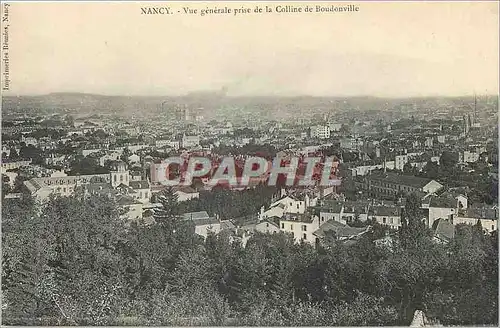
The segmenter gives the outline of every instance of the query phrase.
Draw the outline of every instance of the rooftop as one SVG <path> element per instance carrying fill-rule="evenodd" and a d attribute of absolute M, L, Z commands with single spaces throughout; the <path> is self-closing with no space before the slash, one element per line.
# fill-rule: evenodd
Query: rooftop
<path fill-rule="evenodd" d="M 369 175 L 367 179 L 374 181 L 381 181 L 401 185 L 409 186 L 417 188 L 421 188 L 428 184 L 432 179 L 418 177 L 414 176 L 404 175 L 399 175 L 391 172 L 387 172 L 387 173 L 379 175 Z"/>
<path fill-rule="evenodd" d="M 329 220 L 322 225 L 318 230 L 314 232 L 314 236 L 315 235 L 321 238 L 321 237 L 325 237 L 325 233 L 334 232 L 336 237 L 345 237 L 349 238 L 352 237 L 357 236 L 364 233 L 369 229 L 368 227 L 360 228 L 355 228 L 341 223 L 333 220 Z"/>
<path fill-rule="evenodd" d="M 183 216 L 185 220 L 202 220 L 209 219 L 210 217 L 206 211 L 201 211 L 197 212 L 194 212 L 186 213 L 181 216 Z"/>
<path fill-rule="evenodd" d="M 392 206 L 373 206 L 375 207 L 371 207 L 369 211 L 369 215 L 380 216 L 400 216 L 400 212 L 401 208 L 400 207 Z"/>
<path fill-rule="evenodd" d="M 434 236 L 438 238 L 446 241 L 450 241 L 454 236 L 455 230 L 455 226 L 447 220 L 445 219 L 439 219 L 435 221 L 434 220 L 432 227 L 433 233 L 434 231 Z"/>

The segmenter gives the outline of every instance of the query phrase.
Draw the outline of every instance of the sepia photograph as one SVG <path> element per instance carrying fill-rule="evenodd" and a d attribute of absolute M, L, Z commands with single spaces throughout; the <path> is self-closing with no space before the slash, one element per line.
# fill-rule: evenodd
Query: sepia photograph
<path fill-rule="evenodd" d="M 1 1 L 1 326 L 306 326 L 499 327 L 498 281 L 499 1 L 303 1 L 25 1 Z"/>

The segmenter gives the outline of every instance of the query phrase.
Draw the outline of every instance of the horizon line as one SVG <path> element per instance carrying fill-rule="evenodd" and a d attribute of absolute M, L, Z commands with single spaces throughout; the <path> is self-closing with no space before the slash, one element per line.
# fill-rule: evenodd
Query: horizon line
<path fill-rule="evenodd" d="M 297 98 L 301 97 L 314 98 L 368 98 L 391 99 L 420 98 L 437 98 L 435 97 L 446 98 L 475 97 L 480 96 L 495 97 L 499 97 L 500 93 L 492 93 L 488 92 L 484 93 L 479 93 L 475 92 L 451 95 L 449 94 L 437 94 L 415 95 L 404 95 L 398 96 L 365 94 L 351 95 L 321 95 L 299 94 L 294 95 L 288 94 L 268 94 L 228 95 L 216 90 L 197 90 L 182 94 L 153 94 L 149 95 L 141 94 L 111 94 L 75 91 L 59 91 L 36 94 L 15 94 L 10 95 L 2 94 L 2 98 L 11 97 L 40 97 L 54 95 L 62 95 L 66 94 L 95 96 L 112 97 L 136 97 L 140 98 L 155 97 L 178 98 L 194 96 L 216 96 L 222 98 Z"/>

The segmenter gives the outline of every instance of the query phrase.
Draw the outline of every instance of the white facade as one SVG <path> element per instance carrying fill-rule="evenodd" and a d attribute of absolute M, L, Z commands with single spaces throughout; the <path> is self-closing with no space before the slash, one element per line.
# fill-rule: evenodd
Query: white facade
<path fill-rule="evenodd" d="M 374 219 L 377 223 L 384 225 L 386 225 L 394 229 L 395 229 L 401 226 L 401 218 L 400 216 L 390 215 L 387 216 L 383 215 L 369 215 L 370 219 Z"/>
<path fill-rule="evenodd" d="M 431 137 L 427 137 L 425 141 L 425 147 L 430 148 L 434 147 L 433 146 L 433 138 Z"/>
<path fill-rule="evenodd" d="M 326 139 L 330 138 L 330 130 L 328 126 L 315 126 L 311 128 L 311 137 L 313 138 Z"/>
<path fill-rule="evenodd" d="M 195 233 L 206 238 L 210 232 L 217 234 L 221 231 L 221 224 L 219 223 L 212 223 L 214 224 L 196 225 L 195 226 Z"/>
<path fill-rule="evenodd" d="M 335 123 L 331 122 L 328 125 L 328 126 L 331 132 L 339 132 L 341 130 L 342 126 L 343 125 L 339 123 Z"/>
<path fill-rule="evenodd" d="M 120 159 L 120 153 L 118 152 L 109 152 L 109 153 L 104 155 L 99 158 L 99 162 L 100 166 L 105 166 L 105 163 L 108 161 L 116 161 Z"/>
<path fill-rule="evenodd" d="M 306 203 L 305 201 L 297 200 L 291 197 L 287 196 L 271 204 L 271 208 L 280 204 L 284 206 L 284 213 L 298 214 L 302 214 L 305 213 L 306 209 Z"/>
<path fill-rule="evenodd" d="M 429 210 L 428 219 L 428 226 L 431 228 L 435 220 L 440 219 L 448 219 L 453 215 L 457 213 L 457 209 L 455 208 L 447 208 L 429 207 L 428 210 Z"/>
<path fill-rule="evenodd" d="M 310 243 L 315 243 L 317 237 L 313 234 L 320 226 L 320 222 L 319 217 L 315 216 L 312 218 L 312 222 L 305 222 L 290 220 L 280 220 L 280 230 L 286 233 L 291 233 L 293 237 L 296 242 L 300 242 L 302 241 Z"/>
<path fill-rule="evenodd" d="M 463 155 L 463 160 L 461 160 L 465 163 L 473 163 L 478 161 L 480 156 L 480 154 L 475 152 L 464 151 L 462 157 Z"/>
<path fill-rule="evenodd" d="M 181 190 L 179 190 L 174 193 L 177 197 L 177 201 L 180 202 L 181 202 L 193 199 L 199 198 L 199 192 L 185 192 Z"/>
<path fill-rule="evenodd" d="M 463 224 L 474 225 L 478 223 L 479 220 L 481 223 L 482 228 L 489 233 L 498 230 L 498 220 L 494 219 L 481 219 L 475 218 L 461 217 L 457 216 L 453 218 L 453 223 L 454 225 Z"/>
<path fill-rule="evenodd" d="M 403 171 L 404 166 L 407 162 L 408 164 L 408 155 L 399 155 L 395 157 L 395 169 L 398 170 Z"/>
<path fill-rule="evenodd" d="M 194 147 L 199 145 L 200 143 L 200 137 L 198 136 L 188 136 L 184 134 L 182 140 L 182 147 L 185 148 Z"/>

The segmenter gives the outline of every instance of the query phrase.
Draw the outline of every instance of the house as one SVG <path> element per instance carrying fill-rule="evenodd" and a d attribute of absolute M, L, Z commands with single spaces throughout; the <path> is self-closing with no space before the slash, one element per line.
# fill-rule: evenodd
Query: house
<path fill-rule="evenodd" d="M 196 147 L 197 146 L 200 144 L 200 137 L 197 135 L 193 136 L 189 136 L 185 134 L 183 134 L 182 138 L 182 142 L 181 146 L 184 148 Z"/>
<path fill-rule="evenodd" d="M 51 194 L 58 196 L 68 196 L 73 195 L 77 187 L 84 186 L 91 184 L 109 184 L 113 188 L 118 188 L 122 195 L 127 195 L 135 197 L 136 199 L 144 201 L 150 197 L 150 192 L 141 195 L 141 192 L 145 192 L 146 188 L 135 189 L 139 184 L 133 185 L 136 187 L 130 187 L 129 171 L 127 169 L 126 164 L 120 161 L 112 162 L 112 170 L 107 174 L 80 175 L 76 176 L 66 176 L 60 172 L 53 174 L 49 177 L 37 177 L 23 182 L 25 186 L 31 194 L 34 197 L 39 201 L 43 202 L 48 200 Z"/>
<path fill-rule="evenodd" d="M 197 191 L 193 188 L 188 186 L 184 186 L 177 189 L 174 193 L 176 195 L 178 203 L 179 202 L 181 202 L 193 199 L 199 198 L 199 192 Z"/>
<path fill-rule="evenodd" d="M 95 175 L 69 176 L 65 177 L 49 177 L 33 178 L 24 182 L 25 186 L 34 198 L 39 201 L 43 202 L 48 200 L 50 195 L 53 194 L 59 196 L 69 196 L 74 194 L 76 187 L 93 183 L 103 183 L 101 182 L 110 183 L 110 174 L 97 174 Z"/>
<path fill-rule="evenodd" d="M 284 214 L 285 213 L 286 205 L 282 203 L 277 203 L 273 205 L 272 204 L 270 208 L 269 209 L 264 211 L 264 207 L 261 208 L 261 212 L 259 216 L 260 220 L 262 220 L 273 217 L 277 217 L 281 218 Z"/>
<path fill-rule="evenodd" d="M 306 204 L 306 200 L 300 200 L 294 197 L 290 196 L 285 196 L 280 199 L 276 201 L 271 204 L 271 208 L 276 206 L 279 205 L 283 205 L 284 207 L 284 212 L 287 213 L 294 213 L 301 214 L 305 213 L 306 208 L 307 208 Z"/>
<path fill-rule="evenodd" d="M 400 193 L 405 193 L 405 194 L 421 192 L 428 194 L 429 193 L 434 193 L 440 190 L 444 186 L 436 181 L 436 180 L 406 175 L 400 175 L 391 172 L 369 175 L 356 182 L 356 186 L 360 188 L 371 192 L 375 194 L 380 194 L 394 196 Z"/>
<path fill-rule="evenodd" d="M 110 151 L 112 152 L 108 152 L 104 155 L 99 157 L 99 162 L 100 166 L 105 166 L 106 163 L 110 161 L 116 161 L 120 160 L 120 153 L 118 152 Z"/>
<path fill-rule="evenodd" d="M 133 154 L 128 157 L 129 164 L 130 163 L 139 163 L 140 161 L 140 156 L 136 155 L 138 154 Z"/>
<path fill-rule="evenodd" d="M 217 234 L 221 231 L 221 221 L 216 217 L 210 217 L 206 211 L 200 211 L 198 212 L 192 212 L 183 214 L 182 216 L 184 220 L 192 222 L 194 226 L 194 232 L 202 237 L 206 238 L 210 232 Z"/>
<path fill-rule="evenodd" d="M 120 217 L 125 219 L 138 221 L 142 220 L 143 216 L 143 204 L 129 196 L 124 196 L 117 199 L 117 203 L 121 210 L 120 213 Z"/>
<path fill-rule="evenodd" d="M 401 207 L 395 206 L 390 206 L 380 205 L 376 206 L 370 207 L 368 215 L 369 219 L 373 220 L 380 224 L 389 226 L 393 229 L 398 229 L 401 225 Z"/>
<path fill-rule="evenodd" d="M 395 168 L 396 170 L 403 171 L 403 169 L 406 163 L 408 163 L 408 155 L 404 154 L 406 155 L 399 155 L 395 156 Z"/>
<path fill-rule="evenodd" d="M 346 225 L 336 221 L 331 220 L 323 224 L 322 224 L 320 228 L 316 230 L 313 234 L 315 237 L 315 242 L 319 242 L 326 237 L 330 236 L 335 239 L 344 241 L 358 238 L 359 237 L 369 231 L 370 231 L 371 227 L 369 226 L 362 228 L 357 228 Z"/>
<path fill-rule="evenodd" d="M 440 219 L 449 219 L 453 215 L 457 213 L 458 209 L 458 201 L 454 197 L 447 193 L 437 196 L 435 194 L 427 195 L 423 198 L 422 203 L 422 208 L 426 214 L 426 223 L 428 227 L 432 227 L 435 220 Z"/>
<path fill-rule="evenodd" d="M 313 232 L 317 231 L 320 227 L 320 221 L 319 217 L 314 215 L 308 214 L 286 214 L 279 222 L 281 231 L 286 233 L 290 233 L 297 243 L 302 241 L 310 243 L 316 243 L 316 237 Z"/>
<path fill-rule="evenodd" d="M 272 220 L 270 219 L 264 219 L 266 220 L 251 222 L 253 223 L 248 223 L 244 225 L 240 228 L 241 230 L 253 233 L 253 232 L 270 233 L 272 234 L 277 233 L 281 231 L 278 224 Z"/>
<path fill-rule="evenodd" d="M 152 192 L 151 191 L 149 182 L 146 180 L 144 180 L 140 181 L 130 181 L 128 186 L 132 189 L 130 193 L 132 197 L 142 203 L 149 203 L 150 201 L 151 196 Z"/>
<path fill-rule="evenodd" d="M 486 232 L 490 233 L 498 230 L 498 208 L 494 207 L 493 208 L 483 205 L 483 206 L 467 208 L 468 209 L 458 211 L 457 215 L 453 216 L 453 225 L 464 224 L 474 225 L 480 223 L 482 227 Z"/>
<path fill-rule="evenodd" d="M 326 207 L 321 207 L 318 209 L 319 211 L 320 222 L 321 224 L 327 221 L 332 220 L 340 222 L 344 224 L 346 224 L 346 220 L 342 219 L 343 209 L 343 203 L 341 202 L 335 202 L 330 204 Z"/>
<path fill-rule="evenodd" d="M 29 166 L 32 162 L 31 160 L 27 160 L 25 161 L 2 161 L 1 166 L 1 172 L 4 173 L 9 170 L 11 170 L 26 166 Z"/>

